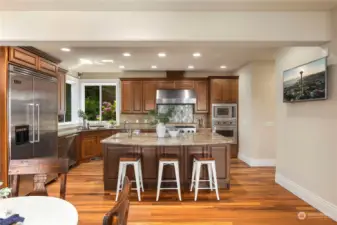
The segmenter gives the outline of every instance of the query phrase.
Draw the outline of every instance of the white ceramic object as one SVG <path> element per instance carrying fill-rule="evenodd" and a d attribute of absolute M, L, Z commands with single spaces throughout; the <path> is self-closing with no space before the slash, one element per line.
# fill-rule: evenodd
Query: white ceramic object
<path fill-rule="evenodd" d="M 176 137 L 177 137 L 180 131 L 178 130 L 173 130 L 169 131 L 170 136 L 175 138 Z"/>
<path fill-rule="evenodd" d="M 156 132 L 158 137 L 160 138 L 164 138 L 166 133 L 166 126 L 162 123 L 158 123 L 156 127 Z"/>

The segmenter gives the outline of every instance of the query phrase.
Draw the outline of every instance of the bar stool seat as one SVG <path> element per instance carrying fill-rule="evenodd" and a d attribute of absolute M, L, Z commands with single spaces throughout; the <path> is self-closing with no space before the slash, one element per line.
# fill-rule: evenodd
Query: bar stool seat
<path fill-rule="evenodd" d="M 126 154 L 122 156 L 121 156 L 119 160 L 119 165 L 118 176 L 116 192 L 116 197 L 115 201 L 119 200 L 118 199 L 119 193 L 123 188 L 124 184 L 123 180 L 126 174 L 126 170 L 128 165 L 134 166 L 134 170 L 135 180 L 131 180 L 131 182 L 135 182 L 136 184 L 136 188 L 131 190 L 137 190 L 138 200 L 141 201 L 141 196 L 140 191 L 144 192 L 143 179 L 142 175 L 141 160 L 141 155 L 137 154 Z"/>
<path fill-rule="evenodd" d="M 215 188 L 217 200 L 220 200 L 218 189 L 218 184 L 217 180 L 216 167 L 215 160 L 213 157 L 207 156 L 200 154 L 196 154 L 194 155 L 193 156 L 193 161 L 192 178 L 191 182 L 190 191 L 192 191 L 194 186 L 195 190 L 195 195 L 194 199 L 196 202 L 198 195 L 199 188 L 200 189 L 207 189 L 213 191 Z M 202 165 L 207 165 L 208 175 L 208 180 L 200 180 L 200 176 L 201 170 Z M 209 182 L 209 187 L 202 188 L 198 187 L 200 182 Z"/>
<path fill-rule="evenodd" d="M 159 200 L 160 190 L 177 190 L 179 199 L 181 202 L 181 192 L 180 183 L 179 164 L 179 159 L 177 155 L 169 154 L 165 154 L 161 156 L 160 155 L 159 162 L 158 176 L 157 187 L 157 192 L 156 201 L 158 201 Z M 175 172 L 175 180 L 163 180 L 162 177 L 163 173 L 163 169 L 165 165 L 169 165 L 174 166 Z M 177 186 L 178 187 L 168 188 L 162 188 L 161 185 L 162 182 L 176 182 Z"/>

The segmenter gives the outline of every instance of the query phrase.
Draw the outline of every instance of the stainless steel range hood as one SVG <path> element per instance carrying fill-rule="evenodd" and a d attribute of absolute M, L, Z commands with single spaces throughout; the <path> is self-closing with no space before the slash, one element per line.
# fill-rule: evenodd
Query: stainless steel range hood
<path fill-rule="evenodd" d="M 159 104 L 195 104 L 196 102 L 196 95 L 194 90 L 157 90 L 156 95 L 156 103 Z"/>

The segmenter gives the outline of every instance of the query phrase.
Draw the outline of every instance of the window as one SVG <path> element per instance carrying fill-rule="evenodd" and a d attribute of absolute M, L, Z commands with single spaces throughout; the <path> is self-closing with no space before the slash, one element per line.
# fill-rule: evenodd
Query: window
<path fill-rule="evenodd" d="M 116 103 L 117 97 L 116 84 L 84 84 L 84 107 L 82 107 L 87 115 L 89 121 L 117 121 L 117 101 Z"/>
<path fill-rule="evenodd" d="M 65 122 L 71 122 L 72 120 L 72 85 L 68 83 L 66 83 L 66 109 L 65 118 Z"/>

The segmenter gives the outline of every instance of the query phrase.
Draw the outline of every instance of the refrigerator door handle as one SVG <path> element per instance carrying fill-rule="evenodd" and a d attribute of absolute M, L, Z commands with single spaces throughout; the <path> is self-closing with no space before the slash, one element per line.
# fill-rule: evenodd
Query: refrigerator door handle
<path fill-rule="evenodd" d="M 37 140 L 34 142 L 40 142 L 40 105 L 38 104 L 36 104 L 37 110 Z"/>
<path fill-rule="evenodd" d="M 34 114 L 34 105 L 35 104 L 32 103 L 28 104 L 28 118 L 30 118 L 30 116 L 29 109 L 31 105 L 32 107 L 32 135 L 33 133 L 32 137 L 32 140 L 29 140 L 30 143 L 34 143 L 35 141 L 35 128 L 34 117 L 35 119 Z M 30 125 L 30 121 L 28 121 L 29 123 Z"/>

